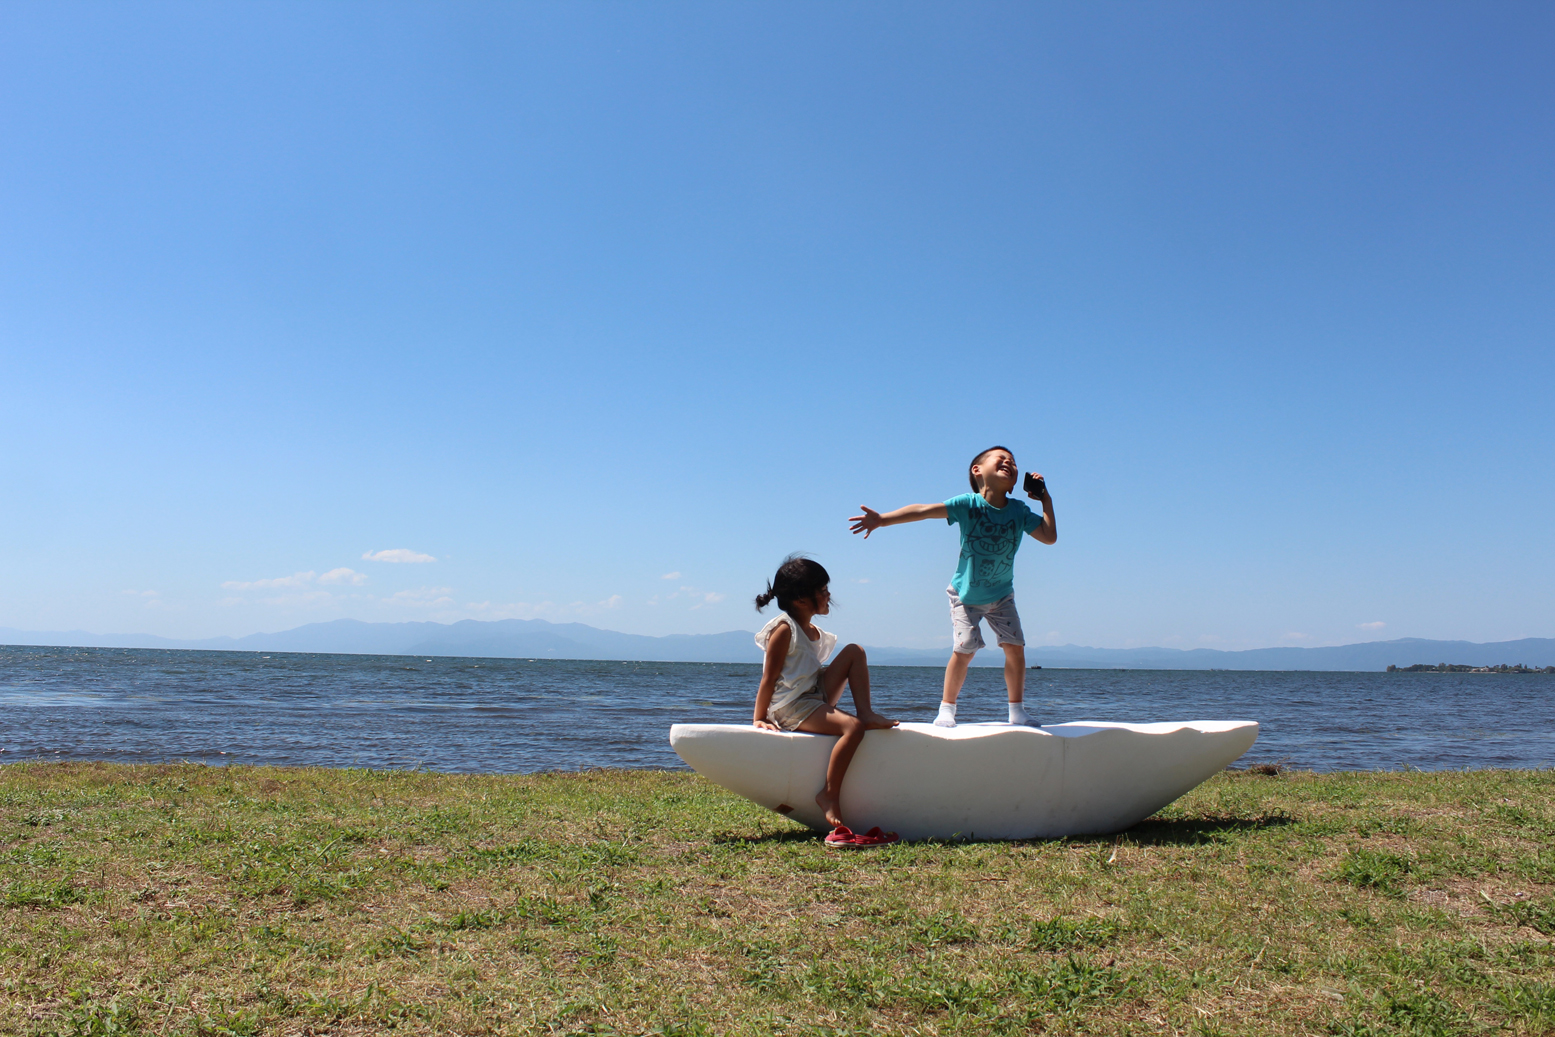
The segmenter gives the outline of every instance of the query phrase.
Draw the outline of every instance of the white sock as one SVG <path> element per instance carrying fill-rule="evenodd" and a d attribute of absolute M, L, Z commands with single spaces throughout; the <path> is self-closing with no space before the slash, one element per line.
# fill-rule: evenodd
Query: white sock
<path fill-rule="evenodd" d="M 935 726 L 951 728 L 957 726 L 956 715 L 956 704 L 941 701 L 939 709 L 939 713 L 934 722 Z"/>
<path fill-rule="evenodd" d="M 1013 725 L 1038 726 L 1027 713 L 1022 702 L 1009 702 L 1009 723 Z"/>

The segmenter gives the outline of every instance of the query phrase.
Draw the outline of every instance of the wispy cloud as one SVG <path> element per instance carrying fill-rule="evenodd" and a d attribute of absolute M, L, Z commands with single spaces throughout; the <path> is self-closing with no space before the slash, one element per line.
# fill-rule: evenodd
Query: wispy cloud
<path fill-rule="evenodd" d="M 693 611 L 708 605 L 716 604 L 724 600 L 728 595 L 718 592 L 706 592 L 690 586 L 681 586 L 679 591 L 692 599 L 695 603 L 690 607 Z"/>
<path fill-rule="evenodd" d="M 227 581 L 222 583 L 221 588 L 229 590 L 243 590 L 297 588 L 303 587 L 312 582 L 317 576 L 315 571 L 297 572 L 291 576 L 249 581 Z"/>
<path fill-rule="evenodd" d="M 289 576 L 245 581 L 226 581 L 221 584 L 221 588 L 230 592 L 272 591 L 281 593 L 255 599 L 258 604 L 281 607 L 314 609 L 346 600 L 343 596 L 332 593 L 321 586 L 354 587 L 368 582 L 368 577 L 349 568 L 339 567 L 320 575 L 311 570 L 295 573 Z M 230 596 L 220 600 L 220 605 L 229 606 L 248 603 L 246 598 Z"/>
<path fill-rule="evenodd" d="M 618 609 L 624 602 L 624 598 L 618 594 L 594 603 L 578 601 L 562 605 L 548 600 L 536 603 L 515 602 L 511 603 L 494 603 L 489 601 L 467 604 L 464 611 L 485 619 L 526 619 L 588 616 L 602 611 Z"/>
<path fill-rule="evenodd" d="M 454 604 L 454 599 L 450 596 L 453 588 L 443 587 L 422 587 L 412 590 L 404 590 L 396 592 L 388 598 L 382 599 L 386 604 L 417 608 L 442 608 Z"/>
<path fill-rule="evenodd" d="M 728 597 L 725 593 L 713 591 L 704 591 L 688 585 L 681 585 L 677 591 L 662 595 L 655 595 L 646 601 L 647 606 L 656 607 L 672 601 L 683 600 L 691 602 L 689 610 L 695 610 L 724 601 Z M 679 574 L 667 574 L 665 579 Z"/>
<path fill-rule="evenodd" d="M 1301 632 L 1287 632 L 1282 634 L 1280 639 L 1284 641 L 1295 641 L 1312 640 L 1311 635 Z"/>
<path fill-rule="evenodd" d="M 1374 621 L 1357 624 L 1357 628 L 1362 630 L 1371 631 L 1381 630 L 1388 625 L 1382 621 Z"/>
<path fill-rule="evenodd" d="M 258 599 L 258 604 L 287 608 L 314 609 L 335 605 L 338 600 L 337 595 L 325 590 L 317 589 L 310 589 Z"/>
<path fill-rule="evenodd" d="M 402 548 L 366 552 L 361 556 L 364 560 L 394 563 L 428 563 L 437 561 L 434 556 Z"/>
<path fill-rule="evenodd" d="M 669 580 L 679 580 L 683 575 L 678 571 L 663 574 L 660 579 Z"/>
<path fill-rule="evenodd" d="M 146 608 L 156 608 L 163 607 L 164 603 L 156 590 L 136 590 L 130 589 L 122 591 L 122 595 L 137 597 Z"/>

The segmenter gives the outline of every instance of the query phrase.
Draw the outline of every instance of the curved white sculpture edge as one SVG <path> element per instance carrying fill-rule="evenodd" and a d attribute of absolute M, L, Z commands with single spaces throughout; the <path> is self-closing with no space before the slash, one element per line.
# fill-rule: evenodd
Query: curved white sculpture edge
<path fill-rule="evenodd" d="M 878 825 L 908 838 L 1025 839 L 1111 833 L 1131 827 L 1232 763 L 1252 746 L 1260 729 L 1254 721 L 1204 721 L 1140 724 L 1084 721 L 1033 728 L 999 724 L 963 724 L 951 730 L 918 723 L 868 732 L 850 767 L 843 789 L 842 815 L 856 831 Z M 828 827 L 813 798 L 823 786 L 825 768 L 834 740 L 831 736 L 766 731 L 747 725 L 675 724 L 670 731 L 671 746 L 688 765 L 712 781 L 760 805 L 785 814 L 819 831 Z"/>

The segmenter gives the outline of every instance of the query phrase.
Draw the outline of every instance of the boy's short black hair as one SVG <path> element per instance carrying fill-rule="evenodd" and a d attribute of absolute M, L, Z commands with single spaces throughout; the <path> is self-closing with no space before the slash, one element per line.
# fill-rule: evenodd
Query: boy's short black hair
<path fill-rule="evenodd" d="M 1013 451 L 1004 446 L 996 445 L 986 449 L 974 457 L 968 467 L 969 482 L 974 493 L 979 493 L 982 489 L 976 476 L 972 473 L 972 469 L 978 465 L 988 454 L 996 450 L 1003 450 L 1011 455 L 1013 461 Z"/>

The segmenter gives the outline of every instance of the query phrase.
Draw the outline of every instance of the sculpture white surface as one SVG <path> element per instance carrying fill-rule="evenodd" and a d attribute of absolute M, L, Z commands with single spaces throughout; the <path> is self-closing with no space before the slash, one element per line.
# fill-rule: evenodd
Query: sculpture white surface
<path fill-rule="evenodd" d="M 1026 839 L 1119 832 L 1137 823 L 1235 761 L 1252 746 L 1260 730 L 1254 721 L 1194 721 L 1141 724 L 1074 722 L 1038 728 L 974 723 L 947 729 L 919 723 L 868 732 L 843 782 L 842 813 L 850 827 L 859 832 L 876 825 L 906 838 Z M 754 802 L 822 831 L 829 827 L 813 798 L 822 788 L 833 737 L 815 734 L 770 732 L 746 725 L 678 724 L 671 727 L 670 744 L 688 765 L 710 780 Z"/>

